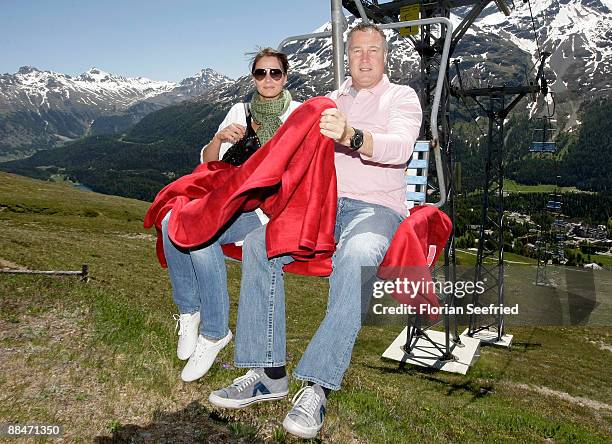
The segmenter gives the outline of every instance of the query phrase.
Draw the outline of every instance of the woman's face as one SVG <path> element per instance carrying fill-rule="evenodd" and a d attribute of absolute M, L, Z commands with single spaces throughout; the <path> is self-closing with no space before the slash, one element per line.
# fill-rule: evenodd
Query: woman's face
<path fill-rule="evenodd" d="M 271 99 L 279 95 L 282 91 L 287 81 L 287 75 L 283 70 L 280 62 L 277 57 L 271 56 L 264 56 L 256 62 L 253 72 L 254 72 L 253 79 L 256 88 L 261 97 L 265 99 Z M 261 77 L 262 72 L 256 70 L 266 70 L 264 77 L 259 80 L 258 77 Z M 274 77 L 278 77 L 278 70 L 283 74 L 276 81 Z"/>

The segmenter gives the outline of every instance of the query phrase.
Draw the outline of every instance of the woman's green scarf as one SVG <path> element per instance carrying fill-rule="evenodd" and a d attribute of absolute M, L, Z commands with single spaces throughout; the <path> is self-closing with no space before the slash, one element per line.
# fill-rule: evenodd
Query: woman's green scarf
<path fill-rule="evenodd" d="M 250 107 L 253 118 L 261 126 L 257 129 L 256 133 L 262 145 L 269 140 L 283 123 L 280 118 L 287 110 L 292 99 L 290 92 L 284 89 L 277 97 L 271 100 L 266 100 L 262 99 L 259 93 L 255 92 L 251 100 Z"/>

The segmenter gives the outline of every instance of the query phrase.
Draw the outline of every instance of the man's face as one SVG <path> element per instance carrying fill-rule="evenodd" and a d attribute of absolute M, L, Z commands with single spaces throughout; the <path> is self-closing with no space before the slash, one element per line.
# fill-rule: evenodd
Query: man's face
<path fill-rule="evenodd" d="M 349 67 L 352 79 L 353 87 L 357 90 L 371 88 L 380 82 L 384 74 L 384 49 L 382 37 L 379 33 L 373 30 L 366 30 L 364 31 L 357 31 L 352 34 L 348 44 Z"/>

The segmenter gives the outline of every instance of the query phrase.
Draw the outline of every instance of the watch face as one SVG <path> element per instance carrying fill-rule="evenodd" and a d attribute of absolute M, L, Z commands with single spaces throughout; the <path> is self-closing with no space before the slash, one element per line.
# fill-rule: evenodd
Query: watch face
<path fill-rule="evenodd" d="M 351 141 L 351 147 L 355 149 L 357 149 L 361 147 L 363 143 L 363 134 L 360 130 L 356 130 L 356 131 Z"/>

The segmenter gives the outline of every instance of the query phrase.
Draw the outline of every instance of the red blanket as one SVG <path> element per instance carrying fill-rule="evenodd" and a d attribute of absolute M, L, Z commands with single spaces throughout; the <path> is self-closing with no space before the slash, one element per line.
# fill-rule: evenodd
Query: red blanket
<path fill-rule="evenodd" d="M 193 173 L 182 177 L 161 190 L 145 216 L 144 224 L 147 228 L 155 225 L 158 231 L 157 251 L 160 262 L 165 266 L 161 233 L 161 222 L 168 211 L 172 210 L 168 228 L 169 236 L 176 245 L 186 248 L 196 247 L 211 241 L 237 212 L 252 211 L 259 206 L 270 218 L 266 235 L 268 258 L 289 253 L 299 262 L 330 258 L 335 249 L 334 232 L 337 198 L 333 143 L 331 139 L 320 134 L 319 123 L 321 111 L 337 106 L 330 98 L 316 97 L 307 101 L 294 111 L 273 137 L 239 168 L 220 162 L 211 162 L 199 165 Z M 319 274 L 332 270 L 319 270 Z"/>

